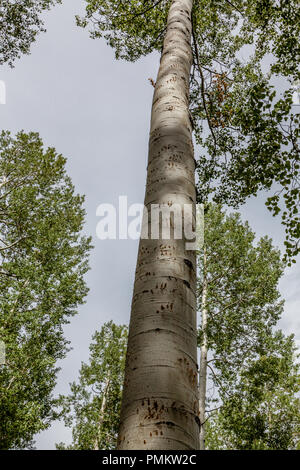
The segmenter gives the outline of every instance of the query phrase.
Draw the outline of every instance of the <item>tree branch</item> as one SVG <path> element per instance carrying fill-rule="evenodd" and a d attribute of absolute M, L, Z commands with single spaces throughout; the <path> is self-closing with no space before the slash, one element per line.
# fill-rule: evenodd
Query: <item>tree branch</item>
<path fill-rule="evenodd" d="M 244 17 L 244 15 L 242 11 L 236 6 L 231 2 L 229 0 L 225 0 L 229 5 L 237 11 Z"/>
<path fill-rule="evenodd" d="M 204 77 L 203 74 L 201 66 L 200 67 L 200 62 L 198 49 L 195 34 L 193 17 L 192 19 L 192 32 L 194 47 L 195 45 L 196 63 L 200 74 L 201 80 L 201 94 L 204 108 L 209 128 L 213 138 L 215 145 L 215 150 L 214 154 L 216 153 L 217 143 L 216 137 L 213 130 L 210 119 L 206 104 L 205 95 Z"/>
<path fill-rule="evenodd" d="M 26 238 L 27 237 L 21 237 L 20 239 L 14 242 L 10 245 L 7 245 L 1 240 L 0 241 L 5 244 L 6 246 L 2 248 L 0 248 L 0 251 L 4 251 L 9 249 L 16 245 L 22 240 Z"/>

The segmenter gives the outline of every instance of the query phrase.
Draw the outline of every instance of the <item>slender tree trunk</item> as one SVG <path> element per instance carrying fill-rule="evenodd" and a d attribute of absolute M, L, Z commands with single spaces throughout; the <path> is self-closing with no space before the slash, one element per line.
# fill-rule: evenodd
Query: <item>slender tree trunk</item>
<path fill-rule="evenodd" d="M 119 436 L 117 449 L 199 449 L 199 430 L 197 376 L 196 292 L 196 263 L 194 251 L 187 251 L 185 238 L 178 240 L 174 238 L 168 240 L 140 239 L 131 315 Z M 149 212 L 152 204 L 169 205 L 177 204 L 182 209 L 185 203 L 191 205 L 195 211 L 195 189 L 192 132 L 189 116 L 189 82 L 192 59 L 191 44 L 191 20 L 192 0 L 174 0 L 169 11 L 167 30 L 153 99 L 145 205 Z"/>
<path fill-rule="evenodd" d="M 206 254 L 206 250 L 204 246 L 203 267 L 203 282 L 202 303 L 201 307 L 202 319 L 201 323 L 202 325 L 202 342 L 200 350 L 200 359 L 199 382 L 199 395 L 200 429 L 200 450 L 205 450 L 205 413 L 206 395 L 207 373 L 207 355 L 208 351 L 207 330 L 207 274 L 206 267 L 207 263 Z"/>
<path fill-rule="evenodd" d="M 104 415 L 106 407 L 107 397 L 109 387 L 110 383 L 110 379 L 109 376 L 106 380 L 104 389 L 103 393 L 103 397 L 101 405 L 101 407 L 99 415 L 98 426 L 97 437 L 95 443 L 94 450 L 99 450 L 99 446 L 101 438 L 101 431 L 104 419 Z"/>

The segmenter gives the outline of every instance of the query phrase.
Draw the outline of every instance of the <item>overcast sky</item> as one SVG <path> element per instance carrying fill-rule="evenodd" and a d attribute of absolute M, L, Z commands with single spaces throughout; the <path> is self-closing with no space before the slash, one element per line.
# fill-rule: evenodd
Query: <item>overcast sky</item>
<path fill-rule="evenodd" d="M 97 206 L 102 203 L 111 203 L 117 205 L 119 195 L 127 195 L 129 204 L 143 202 L 146 173 L 148 137 L 153 89 L 147 78 L 156 78 L 159 60 L 155 53 L 133 64 L 115 60 L 113 51 L 101 40 L 91 40 L 87 31 L 76 27 L 74 16 L 81 13 L 84 4 L 83 0 L 64 0 L 63 5 L 57 6 L 45 15 L 47 33 L 40 35 L 29 56 L 25 56 L 16 62 L 14 70 L 4 66 L 0 70 L 0 80 L 5 80 L 7 91 L 7 105 L 0 105 L 0 116 L 1 128 L 16 132 L 20 130 L 39 132 L 45 144 L 54 147 L 68 159 L 68 171 L 78 192 L 86 195 L 87 218 L 85 232 L 93 236 L 95 247 L 91 255 L 91 270 L 87 278 L 90 291 L 86 304 L 79 309 L 79 313 L 65 329 L 67 338 L 71 341 L 73 349 L 62 363 L 56 392 L 69 393 L 68 384 L 76 378 L 82 361 L 88 361 L 88 350 L 93 332 L 111 318 L 117 323 L 128 323 L 137 251 L 137 242 L 131 240 L 103 241 L 97 240 L 95 231 L 98 219 L 96 215 Z M 285 313 L 280 325 L 286 333 L 295 333 L 297 341 L 300 346 L 300 318 L 298 314 L 300 303 L 299 283 L 300 263 L 295 267 L 288 269 L 280 284 L 282 294 L 286 301 Z M 259 237 L 266 234 L 273 238 L 276 245 L 283 248 L 284 233 L 279 220 L 272 217 L 264 206 L 264 198 L 251 199 L 241 210 L 244 219 L 248 221 Z M 37 436 L 37 449 L 54 449 L 56 441 L 70 442 L 70 431 L 61 423 L 54 423 L 50 429 Z"/>

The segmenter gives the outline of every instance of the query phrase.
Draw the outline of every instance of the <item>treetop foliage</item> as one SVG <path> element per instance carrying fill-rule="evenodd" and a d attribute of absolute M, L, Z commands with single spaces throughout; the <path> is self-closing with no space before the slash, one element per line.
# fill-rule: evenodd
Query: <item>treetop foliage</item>
<path fill-rule="evenodd" d="M 284 268 L 279 250 L 273 247 L 271 238 L 264 237 L 256 242 L 254 233 L 247 223 L 243 223 L 238 213 L 226 214 L 218 205 L 210 204 L 207 209 L 205 220 L 204 245 L 198 256 L 198 310 L 201 316 L 203 307 L 201 302 L 203 289 L 206 284 L 207 298 L 206 308 L 208 320 L 206 331 L 208 345 L 213 360 L 210 366 L 212 378 L 217 388 L 222 384 L 218 395 L 222 396 L 222 389 L 232 388 L 241 367 L 251 360 L 255 359 L 260 355 L 264 355 L 268 349 L 268 337 L 272 335 L 273 328 L 280 318 L 283 311 L 283 304 L 278 287 L 278 283 Z M 200 327 L 199 332 L 199 343 L 201 344 L 203 332 Z M 204 264 L 204 249 L 207 262 Z"/>
<path fill-rule="evenodd" d="M 300 407 L 299 394 L 300 388 L 299 355 L 297 354 L 293 336 L 284 336 L 280 330 L 268 338 L 266 353 L 253 360 L 242 368 L 236 380 L 236 388 L 223 399 L 222 407 L 213 413 L 207 424 L 207 443 L 208 449 L 263 450 L 295 450 L 300 448 L 299 434 L 300 430 Z"/>
<path fill-rule="evenodd" d="M 122 58 L 130 61 L 134 61 L 154 50 L 161 50 L 166 29 L 168 11 L 171 4 L 171 0 L 136 1 L 116 0 L 85 0 L 87 4 L 86 7 L 86 14 L 84 18 L 77 17 L 77 25 L 84 27 L 89 26 L 92 39 L 104 37 L 109 45 L 115 49 L 116 58 Z"/>
<path fill-rule="evenodd" d="M 65 170 L 66 159 L 52 148 L 45 149 L 38 134 L 20 132 L 15 138 L 8 132 L 1 132 L 0 138 L 0 340 L 4 342 L 6 350 L 6 362 L 0 368 L 0 448 L 25 448 L 31 446 L 34 434 L 47 428 L 56 415 L 52 394 L 58 370 L 56 360 L 64 358 L 69 348 L 62 328 L 77 311 L 78 305 L 82 304 L 88 291 L 84 278 L 88 268 L 88 253 L 91 247 L 90 239 L 82 235 L 85 212 L 83 208 L 84 197 L 74 193 L 74 188 Z"/>
<path fill-rule="evenodd" d="M 232 59 L 235 53 L 247 44 L 256 44 L 256 53 L 262 56 L 271 52 L 278 60 L 274 66 L 274 71 L 296 78 L 300 76 L 298 65 L 300 58 L 300 50 L 298 38 L 300 33 L 299 18 L 299 4 L 297 0 L 284 1 L 272 0 L 237 0 L 233 2 L 226 0 L 194 0 L 193 21 L 197 38 L 202 47 L 200 57 L 205 59 L 207 64 L 202 60 L 201 65 L 207 65 L 220 58 L 227 59 L 230 54 Z M 116 57 L 132 61 L 155 50 L 161 51 L 165 32 L 168 13 L 172 0 L 133 0 L 129 2 L 125 0 L 86 0 L 86 14 L 83 18 L 77 17 L 78 25 L 85 27 L 89 26 L 92 38 L 104 37 L 111 47 L 115 48 Z"/>
<path fill-rule="evenodd" d="M 61 0 L 1 0 L 0 5 L 0 65 L 6 63 L 12 66 L 15 60 L 23 54 L 28 54 L 30 49 L 31 44 L 35 41 L 39 32 L 45 31 L 42 20 L 40 16 L 43 11 L 51 8 L 56 3 L 61 3 Z"/>

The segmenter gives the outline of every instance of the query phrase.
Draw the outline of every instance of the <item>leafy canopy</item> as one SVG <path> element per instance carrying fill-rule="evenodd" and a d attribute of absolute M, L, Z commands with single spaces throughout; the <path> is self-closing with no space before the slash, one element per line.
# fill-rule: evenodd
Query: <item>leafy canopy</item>
<path fill-rule="evenodd" d="M 201 318 L 204 307 L 207 315 L 207 325 L 205 329 L 199 328 L 199 346 L 203 343 L 205 332 L 207 336 L 208 358 L 208 387 L 206 405 L 206 446 L 210 449 L 252 449 L 256 448 L 277 449 L 295 448 L 299 443 L 300 412 L 298 395 L 300 384 L 299 368 L 293 336 L 286 337 L 279 331 L 273 331 L 283 311 L 283 305 L 278 288 L 278 283 L 284 269 L 279 250 L 273 247 L 270 238 L 264 237 L 255 242 L 255 235 L 247 223 L 242 222 L 239 215 L 235 213 L 227 215 L 219 206 L 211 204 L 206 207 L 204 227 L 204 244 L 198 255 L 198 308 Z M 206 287 L 207 301 L 203 306 L 202 295 Z"/>
<path fill-rule="evenodd" d="M 47 428 L 56 415 L 52 393 L 56 380 L 58 369 L 56 365 L 57 360 L 64 358 L 69 345 L 64 336 L 63 327 L 76 312 L 78 305 L 83 303 L 88 290 L 84 278 L 88 268 L 88 253 L 90 249 L 90 239 L 81 234 L 86 212 L 83 208 L 84 197 L 75 194 L 73 185 L 65 170 L 66 159 L 60 155 L 52 147 L 45 150 L 38 134 L 20 132 L 15 138 L 8 132 L 1 132 L 0 137 L 0 339 L 6 346 L 6 363 L 0 366 L 0 449 L 31 447 L 34 434 Z"/>
<path fill-rule="evenodd" d="M 90 26 L 90 34 L 93 39 L 104 37 L 109 45 L 115 49 L 116 58 L 122 58 L 130 61 L 134 61 L 154 50 L 160 50 L 162 47 L 167 20 L 168 11 L 172 0 L 135 1 L 117 0 L 85 0 L 86 4 L 86 14 L 84 18 L 77 17 L 77 24 L 83 27 Z"/>
<path fill-rule="evenodd" d="M 40 16 L 43 11 L 51 8 L 56 3 L 60 3 L 62 0 L 1 0 L 0 5 L 0 65 L 6 63 L 12 66 L 15 60 L 23 54 L 29 54 L 31 44 L 35 41 L 37 36 L 42 31 L 46 31 L 43 27 L 43 22 Z"/>

